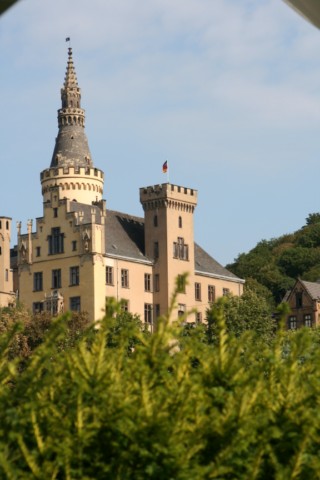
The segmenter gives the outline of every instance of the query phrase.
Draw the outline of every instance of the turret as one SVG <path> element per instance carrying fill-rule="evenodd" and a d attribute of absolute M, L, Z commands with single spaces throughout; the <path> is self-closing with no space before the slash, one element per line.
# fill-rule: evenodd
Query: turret
<path fill-rule="evenodd" d="M 51 201 L 51 195 L 52 187 L 58 186 L 60 191 L 60 198 L 66 198 L 70 200 L 75 200 L 81 203 L 91 204 L 93 202 L 101 201 L 103 192 L 104 176 L 102 171 L 94 167 L 85 131 L 85 112 L 81 107 L 81 89 L 79 88 L 72 55 L 72 49 L 68 48 L 68 59 L 66 73 L 64 83 L 61 89 L 61 107 L 58 111 L 58 135 L 56 140 L 50 167 L 42 172 L 40 176 L 44 202 L 47 203 Z"/>
<path fill-rule="evenodd" d="M 10 265 L 10 244 L 11 228 L 11 224 L 12 218 L 0 216 L 0 221 L 0 306 L 6 306 L 12 302 L 14 298 L 13 291 L 13 278 L 12 271 Z"/>

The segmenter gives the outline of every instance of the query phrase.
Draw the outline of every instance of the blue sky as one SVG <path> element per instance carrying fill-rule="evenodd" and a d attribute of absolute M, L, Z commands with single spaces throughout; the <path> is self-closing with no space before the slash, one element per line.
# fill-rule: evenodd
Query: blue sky
<path fill-rule="evenodd" d="M 94 164 L 105 172 L 105 196 L 108 208 L 143 216 L 139 200 L 139 187 L 166 182 L 161 166 L 164 161 L 169 161 L 169 182 L 198 189 L 198 204 L 195 214 L 195 240 L 222 264 L 232 262 L 239 253 L 249 251 L 258 241 L 294 231 L 302 226 L 309 213 L 320 211 L 319 173 L 320 127 L 320 33 L 280 0 L 61 0 L 22 0 L 0 18 L 0 99 L 1 163 L 0 214 L 13 217 L 13 244 L 16 240 L 15 222 L 21 220 L 25 232 L 27 219 L 42 216 L 42 200 L 39 175 L 50 163 L 57 131 L 57 110 L 60 106 L 60 89 L 64 79 L 67 57 L 66 37 L 70 36 L 79 84 L 82 90 L 82 105 L 86 112 L 86 130 Z"/>

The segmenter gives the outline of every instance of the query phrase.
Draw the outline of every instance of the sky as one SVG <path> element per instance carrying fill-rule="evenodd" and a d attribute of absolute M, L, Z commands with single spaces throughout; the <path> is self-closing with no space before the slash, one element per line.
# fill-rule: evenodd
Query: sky
<path fill-rule="evenodd" d="M 60 92 L 66 69 L 68 44 L 64 40 L 70 36 L 77 77 L 82 93 L 82 106 L 86 112 L 86 131 L 94 165 L 105 172 L 104 196 L 108 208 L 143 217 L 143 211 L 139 201 L 139 188 L 167 182 L 198 190 L 198 205 L 195 211 L 195 241 L 223 265 L 233 262 L 241 252 L 249 252 L 261 239 L 269 239 L 300 229 L 309 213 L 320 212 L 319 165 L 320 134 L 320 32 L 280 0 L 60 0 L 21 0 L 0 17 L 0 159 L 1 163 L 0 190 L 0 215 L 13 217 L 12 245 L 16 243 L 16 222 L 21 221 L 25 233 L 27 220 L 43 216 L 40 172 L 50 165 L 57 131 L 57 111 L 61 105 Z M 169 179 L 161 170 L 165 159 L 169 165 Z"/>

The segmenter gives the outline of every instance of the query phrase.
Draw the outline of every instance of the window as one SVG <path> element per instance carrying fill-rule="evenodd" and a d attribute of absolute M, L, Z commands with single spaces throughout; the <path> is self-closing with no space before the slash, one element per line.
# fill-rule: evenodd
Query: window
<path fill-rule="evenodd" d="M 156 319 L 160 317 L 160 304 L 156 304 L 155 307 L 155 317 Z"/>
<path fill-rule="evenodd" d="M 158 227 L 158 217 L 156 214 L 153 219 L 153 221 L 154 227 Z"/>
<path fill-rule="evenodd" d="M 182 228 L 182 218 L 180 215 L 178 219 L 178 224 L 179 228 Z"/>
<path fill-rule="evenodd" d="M 228 296 L 230 292 L 229 288 L 223 288 L 223 296 Z"/>
<path fill-rule="evenodd" d="M 129 288 L 129 271 L 126 269 L 121 269 L 121 286 L 124 288 Z"/>
<path fill-rule="evenodd" d="M 7 268 L 5 271 L 5 281 L 8 281 L 9 279 L 9 271 Z"/>
<path fill-rule="evenodd" d="M 10 222 L 6 221 L 6 229 L 9 230 L 9 223 Z"/>
<path fill-rule="evenodd" d="M 145 291 L 146 291 L 150 292 L 151 290 L 151 274 L 149 274 L 145 273 L 144 276 L 144 287 Z"/>
<path fill-rule="evenodd" d="M 297 328 L 297 321 L 295 316 L 290 316 L 289 319 L 289 329 L 294 330 Z"/>
<path fill-rule="evenodd" d="M 304 317 L 304 325 L 307 327 L 312 327 L 312 323 L 311 314 L 305 314 Z"/>
<path fill-rule="evenodd" d="M 58 227 L 56 228 L 52 228 L 51 231 L 51 235 L 48 236 L 49 255 L 50 254 L 56 254 L 63 253 L 64 251 L 64 234 L 60 232 L 60 228 Z"/>
<path fill-rule="evenodd" d="M 77 242 L 78 241 L 74 240 L 72 242 L 72 251 L 76 251 L 77 249 Z"/>
<path fill-rule="evenodd" d="M 296 304 L 296 308 L 299 308 L 303 306 L 302 292 L 296 292 L 295 296 Z"/>
<path fill-rule="evenodd" d="M 154 288 L 156 292 L 159 292 L 160 290 L 160 276 L 159 274 L 155 274 L 154 279 Z"/>
<path fill-rule="evenodd" d="M 158 259 L 159 257 L 159 244 L 158 242 L 154 242 L 154 259 Z"/>
<path fill-rule="evenodd" d="M 180 317 L 184 315 L 186 311 L 186 305 L 184 304 L 178 304 L 178 317 Z"/>
<path fill-rule="evenodd" d="M 75 267 L 70 267 L 70 286 L 80 285 L 79 284 L 79 267 L 77 266 L 73 266 Z"/>
<path fill-rule="evenodd" d="M 2 255 L 2 247 L 0 247 L 0 255 Z"/>
<path fill-rule="evenodd" d="M 52 288 L 57 289 L 57 288 L 61 288 L 61 269 L 54 269 L 56 270 L 52 270 Z"/>
<path fill-rule="evenodd" d="M 42 291 L 43 289 L 43 273 L 41 272 L 35 272 L 33 276 L 33 290 L 36 291 Z"/>
<path fill-rule="evenodd" d="M 53 210 L 53 214 L 54 218 L 57 218 L 58 216 L 58 208 L 54 207 Z"/>
<path fill-rule="evenodd" d="M 215 286 L 211 285 L 209 285 L 208 288 L 208 301 L 209 303 L 213 303 L 215 300 Z"/>
<path fill-rule="evenodd" d="M 196 315 L 196 323 L 202 323 L 202 314 L 201 312 L 197 312 Z"/>
<path fill-rule="evenodd" d="M 42 312 L 44 309 L 44 307 L 43 302 L 34 302 L 33 305 L 33 312 L 34 314 Z"/>
<path fill-rule="evenodd" d="M 195 299 L 199 301 L 201 300 L 201 284 L 196 282 L 195 285 Z"/>
<path fill-rule="evenodd" d="M 144 322 L 150 324 L 152 324 L 152 305 L 150 304 L 144 304 Z"/>
<path fill-rule="evenodd" d="M 183 275 L 178 275 L 177 280 L 177 285 L 178 293 L 185 293 L 186 283 L 186 277 Z"/>
<path fill-rule="evenodd" d="M 130 311 L 129 310 L 129 301 L 124 299 L 122 299 L 120 303 L 121 311 L 126 312 Z"/>
<path fill-rule="evenodd" d="M 113 285 L 114 284 L 113 279 L 113 267 L 107 266 L 106 269 L 106 284 L 111 285 Z"/>
<path fill-rule="evenodd" d="M 81 300 L 79 296 L 75 296 L 77 297 L 70 297 L 69 303 L 70 309 L 71 311 L 75 311 L 80 312 L 81 308 Z"/>
<path fill-rule="evenodd" d="M 178 238 L 177 242 L 174 242 L 173 245 L 173 257 L 179 259 L 184 260 L 188 260 L 189 258 L 188 252 L 189 253 L 188 249 L 188 245 L 184 244 L 184 240 L 182 237 L 178 237 Z"/>
<path fill-rule="evenodd" d="M 36 255 L 38 258 L 41 254 L 41 248 L 42 247 L 38 246 L 36 248 Z"/>

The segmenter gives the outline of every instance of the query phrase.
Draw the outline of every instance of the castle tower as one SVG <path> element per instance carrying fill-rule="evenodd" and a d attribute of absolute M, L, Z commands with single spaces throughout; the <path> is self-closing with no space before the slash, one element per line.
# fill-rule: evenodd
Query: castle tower
<path fill-rule="evenodd" d="M 53 187 L 59 187 L 60 199 L 65 198 L 88 204 L 102 200 L 104 178 L 104 174 L 100 169 L 94 168 L 85 131 L 85 112 L 81 107 L 81 89 L 79 88 L 74 66 L 71 47 L 68 50 L 68 60 L 64 84 L 61 90 L 61 99 L 62 105 L 58 112 L 58 126 L 59 130 L 54 149 L 50 167 L 42 172 L 40 176 L 41 180 L 43 198 L 45 203 L 52 201 L 51 194 Z"/>
<path fill-rule="evenodd" d="M 10 266 L 10 248 L 11 226 L 11 218 L 2 216 L 0 219 L 0 307 L 7 306 L 12 302 L 14 298 L 13 289 L 13 279 L 12 272 Z"/>
<path fill-rule="evenodd" d="M 187 306 L 186 297 L 193 297 L 193 284 L 195 267 L 194 250 L 194 230 L 193 215 L 197 202 L 197 190 L 165 183 L 140 189 L 140 198 L 145 214 L 145 251 L 147 256 L 154 260 L 154 303 L 160 311 L 155 312 L 155 316 L 166 313 L 170 304 L 170 299 L 175 287 L 175 282 L 179 275 L 188 274 L 188 285 L 181 285 L 181 293 L 178 297 L 178 313 L 183 313 Z"/>

